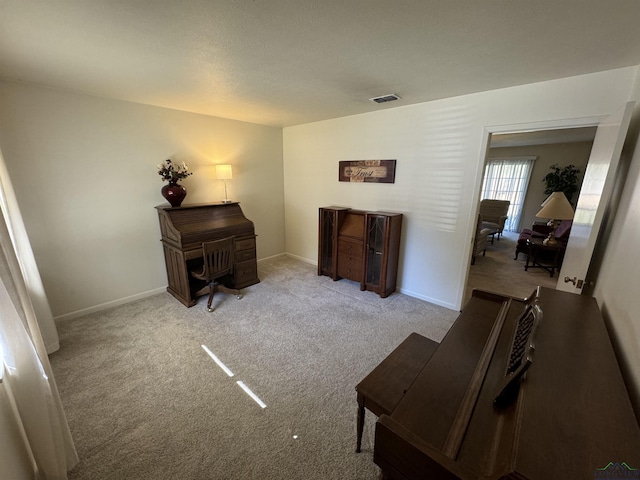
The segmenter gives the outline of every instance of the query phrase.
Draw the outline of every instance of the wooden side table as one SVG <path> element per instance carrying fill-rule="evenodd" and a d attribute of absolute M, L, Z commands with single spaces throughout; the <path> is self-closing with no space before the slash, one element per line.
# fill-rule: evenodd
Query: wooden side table
<path fill-rule="evenodd" d="M 357 422 L 357 443 L 356 452 L 360 452 L 365 413 L 365 407 L 378 416 L 384 414 L 389 415 L 395 408 L 438 346 L 438 343 L 414 332 L 410 335 L 356 386 L 358 407 Z"/>
<path fill-rule="evenodd" d="M 528 251 L 525 266 L 525 272 L 530 268 L 541 268 L 547 271 L 552 278 L 556 270 L 560 270 L 566 247 L 566 245 L 560 242 L 553 245 L 545 245 L 542 238 L 528 238 L 527 243 Z"/>

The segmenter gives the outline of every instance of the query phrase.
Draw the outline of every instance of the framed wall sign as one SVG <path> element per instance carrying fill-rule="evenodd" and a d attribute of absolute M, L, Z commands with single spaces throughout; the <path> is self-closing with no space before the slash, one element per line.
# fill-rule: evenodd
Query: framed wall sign
<path fill-rule="evenodd" d="M 395 179 L 396 160 L 361 160 L 359 161 L 339 161 L 339 181 L 344 182 L 353 182 L 390 183 L 394 183 Z"/>

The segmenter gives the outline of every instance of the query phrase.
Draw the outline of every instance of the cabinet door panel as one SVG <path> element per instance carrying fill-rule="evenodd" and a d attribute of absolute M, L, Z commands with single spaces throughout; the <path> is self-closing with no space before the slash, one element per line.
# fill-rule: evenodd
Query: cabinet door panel
<path fill-rule="evenodd" d="M 337 252 L 335 251 L 337 240 L 337 231 L 338 211 L 331 208 L 321 208 L 319 211 L 319 228 L 318 251 L 318 275 L 326 275 L 332 277 L 335 281 L 337 278 L 336 266 Z"/>
<path fill-rule="evenodd" d="M 366 282 L 368 286 L 377 287 L 381 285 L 383 262 L 383 257 L 385 249 L 385 232 L 386 218 L 382 216 L 371 216 L 368 218 L 367 233 L 367 261 Z"/>

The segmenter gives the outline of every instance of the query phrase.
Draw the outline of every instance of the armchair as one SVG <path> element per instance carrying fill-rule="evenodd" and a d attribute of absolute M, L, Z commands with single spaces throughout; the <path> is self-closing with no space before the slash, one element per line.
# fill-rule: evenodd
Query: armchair
<path fill-rule="evenodd" d="M 491 230 L 487 228 L 483 228 L 483 220 L 482 215 L 479 214 L 478 216 L 474 241 L 472 255 L 471 265 L 475 264 L 476 257 L 481 253 L 484 257 L 486 253 L 488 235 L 491 235 Z"/>
<path fill-rule="evenodd" d="M 485 199 L 480 201 L 479 213 L 482 215 L 483 219 L 482 227 L 491 230 L 490 235 L 498 234 L 498 240 L 499 240 L 504 228 L 510 203 L 508 200 L 503 200 Z"/>

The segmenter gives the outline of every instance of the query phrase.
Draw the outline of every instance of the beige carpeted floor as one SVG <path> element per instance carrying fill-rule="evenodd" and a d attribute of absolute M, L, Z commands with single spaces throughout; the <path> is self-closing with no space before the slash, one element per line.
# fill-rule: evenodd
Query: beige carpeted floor
<path fill-rule="evenodd" d="M 357 283 L 318 277 L 314 266 L 285 257 L 259 263 L 260 283 L 245 290 L 241 301 L 229 294 L 215 297 L 216 312 L 206 312 L 206 297 L 189 310 L 167 293 L 59 324 L 61 349 L 50 358 L 81 462 L 70 474 L 71 480 L 210 479 L 378 479 L 379 470 L 372 461 L 375 417 L 367 415 L 362 453 L 355 454 L 356 384 L 413 330 L 439 342 L 458 313 L 398 293 L 384 300 L 370 292 L 360 292 Z M 205 344 L 235 375 L 229 378 L 200 346 Z M 235 382 L 242 381 L 267 405 L 263 410 Z"/>
<path fill-rule="evenodd" d="M 368 413 L 361 454 L 355 454 L 356 384 L 413 330 L 439 342 L 458 313 L 397 293 L 384 300 L 370 292 L 361 292 L 355 282 L 318 277 L 314 266 L 284 256 L 259 263 L 260 284 L 245 289 L 241 301 L 228 294 L 215 297 L 216 312 L 207 313 L 203 296 L 197 306 L 187 309 L 167 293 L 59 324 L 61 349 L 50 358 L 81 461 L 70 474 L 71 480 L 210 479 L 378 479 L 379 471 L 372 460 L 375 417 Z M 513 261 L 514 237 L 510 235 L 488 247 L 486 257 L 479 257 L 470 272 L 469 286 L 520 296 L 527 296 L 539 284 L 556 284 L 542 270 L 523 271 L 524 257 Z M 200 346 L 205 344 L 235 375 L 229 378 Z M 235 382 L 242 381 L 268 406 L 262 410 Z"/>

